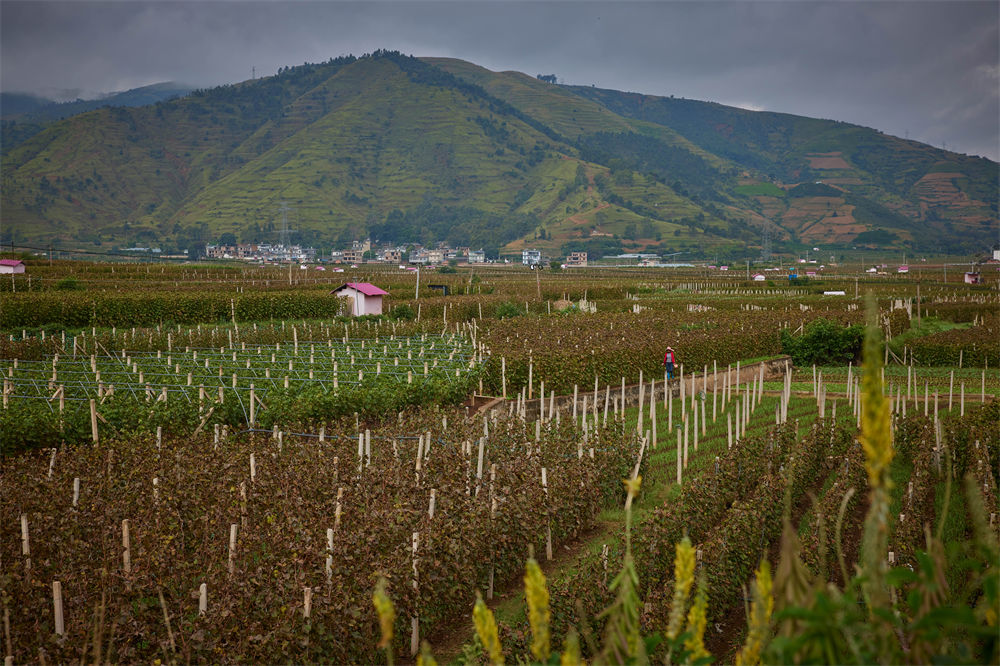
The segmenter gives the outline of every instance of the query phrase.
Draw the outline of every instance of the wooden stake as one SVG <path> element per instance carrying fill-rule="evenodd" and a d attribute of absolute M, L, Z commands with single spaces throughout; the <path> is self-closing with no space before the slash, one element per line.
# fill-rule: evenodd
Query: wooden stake
<path fill-rule="evenodd" d="M 165 601 L 162 591 L 162 589 L 158 589 L 158 595 L 168 634 L 168 639 L 171 650 L 171 652 L 176 653 L 176 645 L 171 626 L 168 612 L 166 608 Z"/>
<path fill-rule="evenodd" d="M 415 592 L 419 592 L 418 579 L 418 558 L 419 532 L 413 532 L 412 537 L 412 585 Z M 419 618 L 415 615 L 411 617 L 411 657 L 416 655 L 419 649 Z"/>
<path fill-rule="evenodd" d="M 546 544 L 546 557 L 547 561 L 552 561 L 552 555 L 551 523 L 547 513 L 549 512 L 548 503 L 547 469 L 543 467 L 541 469 L 541 477 L 543 492 L 546 504 L 547 525 Z"/>
<path fill-rule="evenodd" d="M 233 575 L 235 568 L 235 555 L 238 525 L 234 523 L 230 527 L 229 543 L 228 562 L 228 572 L 231 577 Z"/>
<path fill-rule="evenodd" d="M 677 428 L 677 458 L 676 481 L 679 486 L 682 482 L 683 452 L 682 449 L 681 429 Z"/>
<path fill-rule="evenodd" d="M 123 570 L 126 575 L 131 573 L 130 533 L 129 524 L 129 520 L 125 518 L 122 522 L 122 545 L 123 549 L 122 556 Z"/>
<path fill-rule="evenodd" d="M 20 518 L 22 547 L 22 554 L 25 558 L 25 569 L 30 571 L 31 567 L 29 530 L 27 514 L 21 514 Z"/>
<path fill-rule="evenodd" d="M 60 636 L 65 636 L 63 609 L 62 587 L 60 581 L 53 581 L 52 586 L 54 614 L 55 633 Z"/>
<path fill-rule="evenodd" d="M 92 440 L 94 443 L 98 443 L 98 428 L 97 421 L 96 402 L 94 398 L 89 400 L 90 408 L 91 424 Z"/>
<path fill-rule="evenodd" d="M 954 370 L 950 371 L 949 394 L 948 409 L 951 410 L 953 406 L 953 398 L 954 376 Z"/>

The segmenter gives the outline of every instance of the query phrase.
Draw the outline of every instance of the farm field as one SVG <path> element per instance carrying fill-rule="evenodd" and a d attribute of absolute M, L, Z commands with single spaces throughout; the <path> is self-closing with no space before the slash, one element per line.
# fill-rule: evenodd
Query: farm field
<path fill-rule="evenodd" d="M 414 274 L 378 266 L 348 279 L 369 280 L 389 290 L 384 317 L 346 319 L 330 291 L 342 278 L 258 268 L 55 264 L 0 285 L 0 368 L 4 378 L 0 434 L 0 540 L 6 652 L 15 661 L 70 661 L 102 654 L 107 661 L 381 663 L 435 657 L 441 662 L 497 662 L 482 610 L 470 621 L 478 592 L 492 613 L 505 659 L 540 661 L 538 585 L 546 586 L 548 650 L 605 663 L 619 662 L 636 644 L 618 639 L 615 627 L 631 627 L 652 659 L 691 664 L 705 654 L 724 664 L 762 654 L 766 661 L 898 661 L 906 644 L 921 661 L 962 651 L 986 662 L 997 659 L 989 622 L 997 601 L 998 474 L 1000 367 L 998 288 L 925 281 L 824 276 L 821 284 L 760 284 L 699 269 L 532 272 L 495 266 L 425 276 L 418 299 Z M 952 637 L 925 632 L 919 620 L 929 607 L 955 624 Z M 676 348 L 679 366 L 668 384 L 661 361 L 667 343 Z M 873 626 L 858 598 L 897 619 Z M 875 307 L 865 355 L 866 291 Z M 522 587 L 526 563 L 534 575 L 527 599 Z M 940 578 L 948 591 L 922 598 Z"/>

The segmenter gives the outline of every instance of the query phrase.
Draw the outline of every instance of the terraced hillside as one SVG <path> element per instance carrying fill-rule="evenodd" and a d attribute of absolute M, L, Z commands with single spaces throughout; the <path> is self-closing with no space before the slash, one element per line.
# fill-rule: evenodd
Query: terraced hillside
<path fill-rule="evenodd" d="M 812 244 L 885 245 L 928 250 L 978 250 L 996 238 L 997 163 L 947 152 L 847 124 L 772 113 L 756 113 L 710 103 L 550 84 L 517 72 L 493 72 L 456 59 L 417 59 L 381 50 L 362 58 L 344 57 L 280 70 L 277 76 L 206 90 L 146 107 L 97 109 L 53 124 L 19 145 L 5 147 L 2 165 L 3 241 L 64 247 L 158 245 L 168 250 L 206 243 L 230 232 L 243 243 L 277 241 L 278 208 L 284 201 L 294 209 L 292 221 L 300 242 L 327 247 L 370 235 L 377 239 L 485 247 L 490 254 L 533 246 L 555 255 L 575 249 L 600 253 L 628 251 L 685 251 L 698 255 L 754 252 L 766 219 L 775 224 L 777 243 L 792 249 Z"/>

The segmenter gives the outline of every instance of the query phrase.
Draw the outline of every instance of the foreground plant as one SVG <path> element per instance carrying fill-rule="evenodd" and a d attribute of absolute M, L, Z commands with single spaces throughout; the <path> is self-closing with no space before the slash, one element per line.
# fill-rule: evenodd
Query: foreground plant
<path fill-rule="evenodd" d="M 942 536 L 952 490 L 951 452 L 944 450 L 948 462 L 942 480 L 944 499 L 936 535 L 925 527 L 926 551 L 916 552 L 916 567 L 888 568 L 889 504 L 892 485 L 888 472 L 895 453 L 891 424 L 890 406 L 884 394 L 881 378 L 882 345 L 873 302 L 869 300 L 862 387 L 862 427 L 859 439 L 863 448 L 871 502 L 864 522 L 862 552 L 855 574 L 841 587 L 810 574 L 799 559 L 799 542 L 787 521 L 775 589 L 781 607 L 776 617 L 776 637 L 762 650 L 764 663 L 926 663 L 931 662 L 995 664 L 1000 658 L 997 626 L 999 554 L 995 535 L 986 522 L 982 494 L 974 482 L 966 478 L 966 498 L 976 542 L 953 544 L 969 555 L 960 562 L 948 562 Z M 973 602 L 947 589 L 946 571 L 949 566 L 959 566 L 973 577 L 967 592 Z M 751 618 L 751 636 L 756 622 L 754 611 Z"/>

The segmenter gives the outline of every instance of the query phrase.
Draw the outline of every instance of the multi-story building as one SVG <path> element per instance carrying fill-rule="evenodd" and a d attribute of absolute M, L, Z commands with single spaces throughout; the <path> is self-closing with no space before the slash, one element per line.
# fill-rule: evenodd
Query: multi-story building
<path fill-rule="evenodd" d="M 365 250 L 351 248 L 351 250 L 343 250 L 343 261 L 347 263 L 356 264 L 363 263 Z"/>
<path fill-rule="evenodd" d="M 401 261 L 402 253 L 399 249 L 384 249 L 379 254 L 379 259 L 384 262 L 397 264 Z"/>

